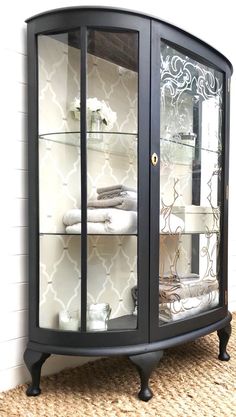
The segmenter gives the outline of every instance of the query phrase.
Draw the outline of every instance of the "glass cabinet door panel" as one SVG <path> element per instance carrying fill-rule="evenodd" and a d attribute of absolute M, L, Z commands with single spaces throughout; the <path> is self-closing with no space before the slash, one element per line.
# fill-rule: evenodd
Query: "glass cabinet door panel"
<path fill-rule="evenodd" d="M 222 118 L 223 74 L 201 63 L 177 50 L 163 41 L 161 45 L 161 76 L 160 105 L 161 109 L 160 142 L 160 248 L 159 281 L 160 296 L 159 301 L 159 319 L 161 324 L 183 319 L 213 308 L 219 305 L 219 264 L 221 189 Z"/>
<path fill-rule="evenodd" d="M 80 235 L 74 236 L 70 228 L 75 215 L 79 215 L 81 204 L 81 190 L 79 102 L 80 70 L 80 31 L 38 36 L 38 88 L 39 92 L 38 113 L 38 124 L 39 136 L 38 140 L 39 170 L 39 199 L 40 269 L 39 274 L 40 288 L 39 301 L 40 305 L 39 314 L 39 326 L 66 331 L 78 331 L 80 326 L 80 295 L 81 273 Z"/>
<path fill-rule="evenodd" d="M 87 331 L 103 331 L 129 329 L 135 329 L 137 325 L 137 227 L 138 217 L 137 208 L 138 194 L 137 151 L 138 125 L 137 121 L 138 95 L 138 37 L 137 32 L 88 30 L 87 43 L 87 101 L 86 105 L 87 117 L 87 223 L 88 245 L 87 280 Z"/>

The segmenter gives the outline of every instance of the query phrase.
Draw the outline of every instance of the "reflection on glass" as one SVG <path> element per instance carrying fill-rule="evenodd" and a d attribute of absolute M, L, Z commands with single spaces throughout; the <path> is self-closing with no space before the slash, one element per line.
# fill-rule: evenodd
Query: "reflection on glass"
<path fill-rule="evenodd" d="M 71 107 L 75 97 L 78 93 L 80 82 L 80 31 L 71 32 L 38 37 L 38 52 L 39 128 L 38 148 L 39 152 L 39 221 L 40 243 L 40 265 L 39 326 L 45 328 L 51 328 L 66 331 L 78 331 L 80 327 L 80 282 L 81 278 L 80 265 L 80 236 L 72 237 L 66 229 L 72 218 L 71 210 L 79 210 L 81 205 L 80 156 L 80 150 L 74 146 L 68 146 L 68 142 L 64 140 L 51 140 L 57 136 L 63 137 L 64 132 L 76 132 L 77 145 L 80 141 L 78 112 Z"/>
<path fill-rule="evenodd" d="M 217 306 L 219 302 L 218 265 L 219 261 L 218 256 L 220 240 L 219 232 L 220 228 L 220 214 L 221 160 L 222 140 L 221 136 L 222 120 L 222 112 L 223 78 L 221 73 L 202 64 L 177 50 L 162 41 L 161 46 L 161 88 L 160 92 L 161 108 L 160 185 L 160 254 L 159 277 L 160 285 L 159 314 L 160 324 L 187 318 Z"/>
<path fill-rule="evenodd" d="M 136 32 L 89 30 L 88 35 L 87 66 L 87 99 L 86 103 L 87 115 L 87 232 L 89 236 L 88 244 L 87 285 L 87 331 L 106 331 L 135 328 L 137 324 L 137 315 L 131 289 L 137 285 L 137 202 L 138 198 L 137 169 L 137 156 L 138 126 L 137 122 L 138 94 L 138 37 Z"/>

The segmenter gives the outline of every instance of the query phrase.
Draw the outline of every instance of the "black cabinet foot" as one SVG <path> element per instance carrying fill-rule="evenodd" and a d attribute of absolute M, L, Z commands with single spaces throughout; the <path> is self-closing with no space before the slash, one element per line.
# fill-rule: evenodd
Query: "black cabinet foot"
<path fill-rule="evenodd" d="M 40 386 L 39 388 L 40 383 L 41 369 L 43 364 L 50 355 L 50 354 L 34 351 L 30 349 L 27 348 L 24 354 L 24 360 L 27 367 L 31 375 L 32 381 L 31 385 L 30 385 L 26 391 L 27 396 L 36 396 L 40 394 L 41 393 Z"/>
<path fill-rule="evenodd" d="M 163 351 L 157 351 L 153 352 L 149 352 L 147 353 L 130 356 L 129 358 L 135 365 L 138 370 L 140 376 L 141 384 L 141 388 L 138 395 L 139 398 L 144 401 L 149 401 L 153 396 L 153 394 L 151 390 L 148 385 L 150 376 L 153 370 L 163 356 Z"/>
<path fill-rule="evenodd" d="M 26 395 L 29 396 L 36 396 L 40 395 L 41 391 L 42 390 L 38 387 L 33 387 L 32 385 L 28 387 L 26 391 Z"/>
<path fill-rule="evenodd" d="M 232 331 L 231 325 L 230 323 L 225 327 L 223 328 L 218 330 L 217 332 L 219 339 L 219 354 L 218 358 L 222 361 L 227 361 L 230 359 L 230 355 L 228 354 L 226 350 L 229 339 Z"/>

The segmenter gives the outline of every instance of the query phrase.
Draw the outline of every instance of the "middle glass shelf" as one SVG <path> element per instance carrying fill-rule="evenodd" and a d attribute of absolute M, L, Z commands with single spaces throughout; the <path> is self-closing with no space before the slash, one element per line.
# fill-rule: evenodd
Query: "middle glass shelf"
<path fill-rule="evenodd" d="M 87 131 L 87 138 L 88 148 L 99 150 L 103 152 L 107 149 L 104 148 L 107 147 L 112 150 L 114 146 L 114 151 L 127 151 L 127 144 L 130 150 L 135 143 L 137 146 L 138 133 L 134 132 L 119 132 L 103 131 L 95 132 Z M 45 133 L 39 134 L 39 139 L 45 141 L 49 141 L 71 146 L 80 147 L 80 131 L 70 131 L 66 132 L 55 132 Z M 164 147 L 163 151 L 165 151 L 165 147 L 169 144 L 172 148 L 172 150 L 175 149 L 175 146 L 182 148 L 200 150 L 217 154 L 219 154 L 219 149 L 205 147 L 201 147 L 196 144 L 186 140 L 185 141 L 180 138 L 176 137 L 170 138 L 166 138 L 162 137 L 160 139 Z"/>
<path fill-rule="evenodd" d="M 92 131 L 94 132 L 87 131 L 87 149 L 90 149 L 105 153 L 107 152 L 112 154 L 123 155 L 131 154 L 136 157 L 137 155 L 137 147 L 138 137 L 137 133 L 125 132 L 120 132 L 98 131 L 100 132 Z M 80 131 L 75 131 L 73 132 L 55 132 L 43 134 L 39 134 L 39 140 L 47 142 L 54 142 L 60 144 L 77 147 L 80 148 Z"/>

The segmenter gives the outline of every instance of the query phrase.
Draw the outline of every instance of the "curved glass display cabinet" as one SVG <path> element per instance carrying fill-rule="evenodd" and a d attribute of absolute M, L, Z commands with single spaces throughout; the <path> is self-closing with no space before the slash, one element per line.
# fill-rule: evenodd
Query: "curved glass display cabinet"
<path fill-rule="evenodd" d="M 220 342 L 219 360 L 229 360 L 226 347 L 230 334 L 230 314 L 227 308 L 227 229 L 228 185 L 229 97 L 232 66 L 224 56 L 208 45 L 182 30 L 153 18 L 132 12 L 115 9 L 86 7 L 62 9 L 47 12 L 28 19 L 29 203 L 29 266 L 30 288 L 29 342 L 24 357 L 33 380 L 26 394 L 38 396 L 41 367 L 50 354 L 63 354 L 92 356 L 127 355 L 137 367 L 141 378 L 140 399 L 149 400 L 153 395 L 147 383 L 152 370 L 161 358 L 165 348 L 217 331 Z"/>

